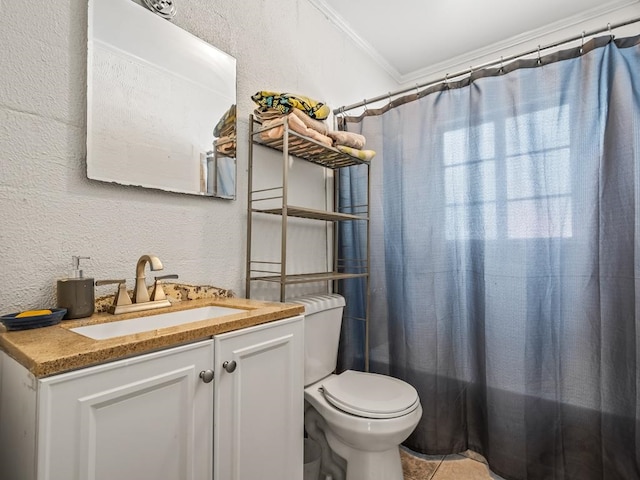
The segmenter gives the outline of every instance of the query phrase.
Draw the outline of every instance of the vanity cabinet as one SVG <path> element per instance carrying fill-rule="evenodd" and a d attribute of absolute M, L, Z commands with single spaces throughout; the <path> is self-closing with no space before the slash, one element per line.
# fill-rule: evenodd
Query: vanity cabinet
<path fill-rule="evenodd" d="M 212 415 L 213 387 L 200 381 L 199 372 L 213 366 L 213 339 L 199 342 L 36 380 L 22 367 L 6 356 L 3 361 L 2 398 L 0 410 L 3 476 L 6 480 L 139 479 L 169 480 L 211 478 L 212 465 L 213 421 Z"/>
<path fill-rule="evenodd" d="M 266 324 L 220 335 L 214 337 L 216 361 L 214 419 L 214 480 L 303 480 L 304 359 L 304 334 L 302 317 L 298 316 L 272 324 Z"/>
<path fill-rule="evenodd" d="M 205 340 L 36 380 L 21 364 L 0 351 L 0 477 L 4 480 L 111 480 L 115 479 L 196 480 L 302 479 L 303 411 L 303 317 L 298 316 L 224 334 Z M 234 368 L 224 361 L 235 361 Z M 209 381 L 212 370 L 215 381 Z"/>

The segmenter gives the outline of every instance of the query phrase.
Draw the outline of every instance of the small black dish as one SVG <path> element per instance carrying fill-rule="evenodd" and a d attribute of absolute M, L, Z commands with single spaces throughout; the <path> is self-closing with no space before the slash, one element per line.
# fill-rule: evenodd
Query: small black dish
<path fill-rule="evenodd" d="M 51 314 L 15 318 L 22 312 L 18 312 L 1 316 L 0 320 L 4 325 L 7 331 L 11 331 L 24 330 L 49 326 L 59 324 L 68 310 L 64 308 L 55 308 L 51 310 Z"/>

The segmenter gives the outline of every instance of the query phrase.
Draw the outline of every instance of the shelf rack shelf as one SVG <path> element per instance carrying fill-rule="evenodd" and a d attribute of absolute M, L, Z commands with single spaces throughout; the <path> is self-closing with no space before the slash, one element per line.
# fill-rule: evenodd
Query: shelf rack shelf
<path fill-rule="evenodd" d="M 337 230 L 341 223 L 352 221 L 366 221 L 368 239 L 368 205 L 362 205 L 353 209 L 358 213 L 346 213 L 308 208 L 288 204 L 289 170 L 288 160 L 290 156 L 334 171 L 334 176 L 338 177 L 340 169 L 356 165 L 366 165 L 368 170 L 369 163 L 354 157 L 302 135 L 290 129 L 286 117 L 265 127 L 252 115 L 250 119 L 249 158 L 249 177 L 247 233 L 246 290 L 248 299 L 251 295 L 251 283 L 257 281 L 276 283 L 280 285 L 280 301 L 285 301 L 287 285 L 317 282 L 333 282 L 356 278 L 364 278 L 368 282 L 369 261 L 367 248 L 366 258 L 349 262 L 337 257 Z M 286 258 L 287 242 L 287 222 L 290 217 L 307 219 L 333 223 L 338 228 L 334 228 L 334 251 L 333 270 L 328 272 L 298 273 L 292 274 L 287 272 Z M 252 257 L 252 246 L 253 216 L 262 214 L 281 217 L 281 255 L 279 261 L 260 261 Z M 256 162 L 255 145 L 261 145 L 282 153 L 282 184 L 272 188 L 253 190 L 254 160 Z M 277 128 L 282 129 L 282 135 L 275 138 L 269 138 L 265 133 Z M 261 203 L 268 200 L 280 203 L 277 207 L 261 208 Z M 337 204 L 338 182 L 336 177 L 334 192 L 334 205 Z M 265 266 L 269 267 L 273 270 L 265 270 Z"/>
<path fill-rule="evenodd" d="M 362 164 L 368 164 L 368 162 L 349 155 L 335 148 L 327 146 L 311 138 L 302 135 L 288 128 L 287 120 L 285 116 L 281 121 L 273 123 L 266 127 L 262 127 L 252 116 L 250 123 L 251 126 L 260 125 L 257 130 L 252 129 L 250 141 L 253 145 L 254 142 L 288 154 L 322 166 L 326 168 L 335 169 Z M 267 131 L 275 129 L 283 126 L 284 131 L 289 133 L 277 138 L 260 138 L 260 134 Z"/>
<path fill-rule="evenodd" d="M 280 216 L 285 215 L 291 217 L 328 221 L 366 220 L 368 220 L 367 216 L 324 211 L 288 205 L 284 208 L 259 209 L 259 208 L 252 209 L 253 212 L 258 213 L 262 213 L 276 215 Z"/>

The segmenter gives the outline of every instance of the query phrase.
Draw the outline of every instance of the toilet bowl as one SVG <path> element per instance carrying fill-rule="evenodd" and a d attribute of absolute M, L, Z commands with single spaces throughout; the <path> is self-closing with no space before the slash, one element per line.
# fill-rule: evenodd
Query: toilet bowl
<path fill-rule="evenodd" d="M 413 432 L 422 415 L 422 410 L 417 392 L 412 386 L 401 380 L 384 375 L 347 370 L 338 375 L 334 374 L 344 301 L 343 297 L 336 294 L 308 296 L 290 300 L 305 305 L 305 386 L 304 397 L 307 404 L 305 411 L 305 426 L 310 437 L 315 439 L 325 451 L 328 447 L 332 452 L 323 451 L 321 469 L 324 474 L 330 474 L 334 480 L 402 480 L 403 476 L 398 446 Z M 344 461 L 334 462 L 335 453 Z"/>
<path fill-rule="evenodd" d="M 323 432 L 330 448 L 347 462 L 346 480 L 402 480 L 403 476 L 399 453 L 399 444 L 406 439 L 415 428 L 422 415 L 422 408 L 416 396 L 402 411 L 384 412 L 383 402 L 379 402 L 380 409 L 377 415 L 367 411 L 356 412 L 354 407 L 349 413 L 337 407 L 327 395 L 323 385 L 343 376 L 359 375 L 372 377 L 371 386 L 378 380 L 388 379 L 398 381 L 385 376 L 350 371 L 346 371 L 339 375 L 333 375 L 305 388 L 305 399 L 327 424 Z M 386 381 L 382 381 L 379 392 L 385 394 L 389 392 L 383 388 L 389 386 Z M 395 411 L 397 404 L 389 409 Z M 349 406 L 355 406 L 354 401 Z M 379 418 L 370 418 L 375 415 Z"/>

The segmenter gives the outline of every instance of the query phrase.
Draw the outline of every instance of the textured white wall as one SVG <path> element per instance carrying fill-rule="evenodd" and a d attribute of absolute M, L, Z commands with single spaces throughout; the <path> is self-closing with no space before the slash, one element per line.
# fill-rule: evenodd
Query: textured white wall
<path fill-rule="evenodd" d="M 179 14 L 174 23 L 238 58 L 238 109 L 240 117 L 238 155 L 238 200 L 229 202 L 88 181 L 85 172 L 86 61 L 87 0 L 62 0 L 55 2 L 0 0 L 0 194 L 0 313 L 54 305 L 56 279 L 66 275 L 72 254 L 92 256 L 84 271 L 95 278 L 127 278 L 130 288 L 133 284 L 135 262 L 142 253 L 156 253 L 165 264 L 165 273 L 178 273 L 182 281 L 230 288 L 240 295 L 244 294 L 244 269 L 246 217 L 247 117 L 254 107 L 249 95 L 263 88 L 307 94 L 336 107 L 397 88 L 392 80 L 305 0 L 265 0 L 250 2 L 210 0 L 178 0 Z"/>

